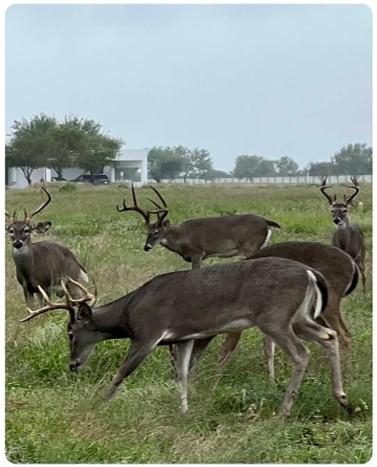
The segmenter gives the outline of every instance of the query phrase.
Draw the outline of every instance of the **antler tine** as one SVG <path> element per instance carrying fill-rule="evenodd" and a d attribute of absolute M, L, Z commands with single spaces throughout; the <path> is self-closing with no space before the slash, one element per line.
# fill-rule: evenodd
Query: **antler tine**
<path fill-rule="evenodd" d="M 14 209 L 12 216 L 7 212 L 9 211 L 5 211 L 5 215 L 9 218 L 11 219 L 9 220 L 13 223 L 16 219 L 16 209 Z"/>
<path fill-rule="evenodd" d="M 332 186 L 326 185 L 327 177 L 324 177 L 322 181 L 322 183 L 320 189 L 321 193 L 326 197 L 329 202 L 330 205 L 332 205 L 333 201 L 329 194 L 324 191 Z"/>
<path fill-rule="evenodd" d="M 136 196 L 134 188 L 134 186 L 132 183 L 131 188 L 134 205 L 133 207 L 127 207 L 125 200 L 124 198 L 123 201 L 123 207 L 121 210 L 118 205 L 116 205 L 117 211 L 120 212 L 133 211 L 137 212 L 142 215 L 147 225 L 148 223 L 149 225 L 150 215 L 149 211 L 145 211 L 138 206 L 137 203 Z"/>
<path fill-rule="evenodd" d="M 70 304 L 66 302 L 67 303 L 53 303 L 50 299 L 47 294 L 42 287 L 38 284 L 38 289 L 43 297 L 47 304 L 39 309 L 33 311 L 28 306 L 27 309 L 30 314 L 24 318 L 19 321 L 21 322 L 25 322 L 34 318 L 39 315 L 47 312 L 53 310 L 67 310 L 71 312 L 72 308 Z"/>
<path fill-rule="evenodd" d="M 47 190 L 42 186 L 41 185 L 41 190 L 43 190 L 47 196 L 47 200 L 43 201 L 41 205 L 30 215 L 27 215 L 26 209 L 25 212 L 25 220 L 31 220 L 33 216 L 34 216 L 40 212 L 49 204 L 51 200 L 51 196 Z"/>
<path fill-rule="evenodd" d="M 356 191 L 349 197 L 347 198 L 345 195 L 345 202 L 347 205 L 351 203 L 352 199 L 358 194 L 359 190 L 359 189 L 358 185 L 354 184 L 355 185 L 345 185 L 348 187 Z"/>
<path fill-rule="evenodd" d="M 88 291 L 88 289 L 83 286 L 80 282 L 76 281 L 69 276 L 68 277 L 68 281 L 72 283 L 78 287 L 84 292 L 85 296 L 78 299 L 73 299 L 66 288 L 65 284 L 63 288 L 69 300 L 72 304 L 78 304 L 83 303 L 87 301 L 94 301 L 92 305 L 93 307 L 93 305 L 96 300 L 96 295 L 94 295 Z"/>
<path fill-rule="evenodd" d="M 161 201 L 164 207 L 167 208 L 168 208 L 168 207 L 164 199 L 157 189 L 151 185 L 149 187 L 155 192 Z"/>

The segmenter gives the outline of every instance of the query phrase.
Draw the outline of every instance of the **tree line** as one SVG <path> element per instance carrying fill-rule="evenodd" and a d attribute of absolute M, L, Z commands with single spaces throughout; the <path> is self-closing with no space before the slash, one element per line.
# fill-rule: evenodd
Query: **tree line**
<path fill-rule="evenodd" d="M 55 170 L 58 177 L 62 178 L 63 168 L 78 167 L 89 173 L 94 181 L 94 174 L 103 172 L 104 166 L 114 164 L 124 141 L 105 135 L 99 123 L 89 119 L 81 119 L 75 116 L 68 116 L 61 121 L 41 113 L 29 120 L 14 121 L 12 132 L 5 148 L 6 162 L 7 167 L 20 167 L 30 185 L 33 170 L 42 167 L 49 167 Z M 172 179 L 181 178 L 185 181 L 189 178 L 209 180 L 217 178 L 245 178 L 251 180 L 255 177 L 313 175 L 322 176 L 348 174 L 355 175 L 372 173 L 372 148 L 364 144 L 357 143 L 344 146 L 326 162 L 313 162 L 301 169 L 293 159 L 286 155 L 274 160 L 258 155 L 240 155 L 236 157 L 234 170 L 227 172 L 215 169 L 209 151 L 202 148 L 189 148 L 181 145 L 175 146 L 153 147 L 148 154 L 148 176 L 158 182 L 164 179 Z"/>
<path fill-rule="evenodd" d="M 47 167 L 54 169 L 58 178 L 62 178 L 63 168 L 78 167 L 89 173 L 94 181 L 94 174 L 102 172 L 104 166 L 109 165 L 116 158 L 122 143 L 120 139 L 112 138 L 104 134 L 99 123 L 88 119 L 80 119 L 75 116 L 67 116 L 62 122 L 52 117 L 42 114 L 28 120 L 15 121 L 12 127 L 12 134 L 5 148 L 6 162 L 7 167 L 20 167 L 30 186 L 32 173 L 36 168 Z"/>

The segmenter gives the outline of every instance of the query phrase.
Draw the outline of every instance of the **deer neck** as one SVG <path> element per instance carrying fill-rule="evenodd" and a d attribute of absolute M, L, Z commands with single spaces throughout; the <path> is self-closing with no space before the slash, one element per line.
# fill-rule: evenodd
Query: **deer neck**
<path fill-rule="evenodd" d="M 26 279 L 30 278 L 32 274 L 33 264 L 33 250 L 31 241 L 27 241 L 22 247 L 18 249 L 12 247 L 12 255 L 16 266 L 17 272 L 24 276 Z"/>
<path fill-rule="evenodd" d="M 120 299 L 108 304 L 102 306 L 93 310 L 92 320 L 95 330 L 98 334 L 98 341 L 122 338 L 131 338 L 133 334 L 128 321 L 128 295 Z"/>
<path fill-rule="evenodd" d="M 160 244 L 169 250 L 173 252 L 179 253 L 181 249 L 182 242 L 181 227 L 178 225 L 170 225 L 165 231 L 163 236 L 160 242 Z"/>

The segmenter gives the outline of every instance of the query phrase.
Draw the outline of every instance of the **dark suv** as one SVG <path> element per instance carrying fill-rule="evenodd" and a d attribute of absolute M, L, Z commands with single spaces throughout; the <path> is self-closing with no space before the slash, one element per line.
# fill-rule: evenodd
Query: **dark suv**
<path fill-rule="evenodd" d="M 94 180 L 93 184 L 97 185 L 98 184 L 104 184 L 106 185 L 110 183 L 108 176 L 104 174 L 95 174 L 94 176 Z M 84 174 L 79 176 L 72 180 L 71 181 L 71 182 L 92 183 L 92 176 L 89 174 Z"/>

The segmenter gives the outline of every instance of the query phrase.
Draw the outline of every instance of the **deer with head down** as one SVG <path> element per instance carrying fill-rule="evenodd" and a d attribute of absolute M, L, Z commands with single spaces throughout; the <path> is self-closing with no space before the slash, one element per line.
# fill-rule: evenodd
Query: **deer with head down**
<path fill-rule="evenodd" d="M 196 359 L 194 341 L 207 340 L 218 334 L 231 331 L 241 331 L 255 325 L 285 351 L 292 361 L 293 367 L 291 378 L 282 407 L 282 415 L 289 415 L 309 361 L 309 352 L 302 340 L 312 341 L 324 348 L 330 361 L 333 393 L 338 403 L 350 412 L 351 406 L 343 389 L 336 332 L 314 321 L 320 315 L 327 302 L 327 288 L 325 280 L 319 272 L 297 262 L 281 258 L 261 258 L 255 260 L 229 264 L 217 265 L 192 271 L 182 271 L 159 275 L 132 292 L 112 302 L 96 308 L 91 307 L 93 296 L 87 293 L 84 298 L 72 300 L 64 284 L 62 285 L 66 298 L 65 303 L 52 303 L 45 294 L 47 305 L 29 314 L 21 321 L 26 321 L 50 310 L 59 309 L 69 310 L 68 334 L 70 345 L 70 369 L 76 371 L 84 365 L 97 342 L 110 339 L 128 338 L 132 341 L 127 356 L 114 378 L 107 397 L 112 397 L 124 379 L 128 377 L 158 345 L 176 344 L 176 363 L 181 392 L 181 407 L 183 412 L 188 411 L 187 382 L 190 366 Z M 39 287 L 40 292 L 44 294 L 43 288 Z"/>
<path fill-rule="evenodd" d="M 150 199 L 157 209 L 151 210 L 141 209 L 137 204 L 135 191 L 132 184 L 133 206 L 129 207 L 123 199 L 123 208 L 117 207 L 118 212 L 136 211 L 143 216 L 147 229 L 147 238 L 145 243 L 144 250 L 149 251 L 156 245 L 160 244 L 169 250 L 178 254 L 186 261 L 192 263 L 192 269 L 200 269 L 202 260 L 212 257 L 232 257 L 237 255 L 250 256 L 268 243 L 272 230 L 281 228 L 278 224 L 274 222 L 253 214 L 235 215 L 230 215 L 215 217 L 192 219 L 176 225 L 171 224 L 166 218 L 169 211 L 165 200 L 155 187 L 149 187 L 156 193 L 163 206 Z M 150 219 L 151 214 L 157 215 L 157 221 L 152 223 Z"/>
<path fill-rule="evenodd" d="M 348 215 L 348 208 L 352 205 L 352 201 L 359 192 L 359 185 L 356 177 L 351 177 L 352 185 L 347 185 L 347 187 L 355 190 L 351 196 L 343 195 L 343 202 L 337 202 L 336 193 L 332 197 L 325 191 L 332 187 L 326 184 L 327 178 L 325 177 L 320 188 L 321 193 L 325 196 L 329 203 L 331 210 L 333 222 L 337 226 L 332 239 L 332 245 L 337 247 L 348 253 L 355 261 L 360 270 L 362 278 L 363 288 L 365 293 L 366 276 L 365 278 L 365 258 L 366 248 L 363 233 L 359 225 L 350 223 Z"/>
<path fill-rule="evenodd" d="M 25 300 L 28 306 L 32 307 L 34 294 L 38 295 L 42 299 L 38 286 L 42 286 L 49 296 L 53 288 L 58 288 L 58 292 L 61 292 L 60 285 L 61 281 L 67 283 L 69 277 L 86 282 L 88 281 L 86 272 L 73 253 L 66 247 L 51 241 L 41 241 L 33 243 L 31 237 L 32 233 L 42 234 L 48 231 L 51 225 L 49 221 L 32 224 L 33 217 L 42 211 L 51 202 L 51 196 L 45 188 L 41 187 L 42 192 L 47 196 L 46 200 L 42 201 L 41 205 L 30 214 L 24 208 L 24 220 L 17 220 L 15 209 L 11 217 L 6 211 L 9 223 L 5 226 L 12 243 L 12 254 L 16 269 L 16 276 L 23 289 Z M 81 292 L 74 284 L 69 284 L 70 291 L 74 296 Z"/>

